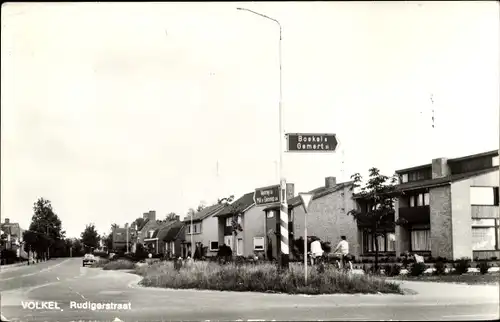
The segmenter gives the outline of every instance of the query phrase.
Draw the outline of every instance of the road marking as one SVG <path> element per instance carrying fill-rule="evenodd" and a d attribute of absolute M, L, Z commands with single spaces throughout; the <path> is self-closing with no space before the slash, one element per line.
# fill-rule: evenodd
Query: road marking
<path fill-rule="evenodd" d="M 60 278 L 59 277 L 55 277 L 58 279 L 56 280 L 60 280 Z"/>
<path fill-rule="evenodd" d="M 3 322 L 4 321 L 8 321 L 6 322 L 11 321 L 9 320 L 4 316 L 0 314 L 1 321 Z"/>
<path fill-rule="evenodd" d="M 124 322 L 117 317 L 114 317 L 116 318 L 112 321 L 115 322 Z"/>
<path fill-rule="evenodd" d="M 81 294 L 80 293 L 75 291 L 76 294 L 80 296 L 84 299 L 86 298 Z"/>
<path fill-rule="evenodd" d="M 267 321 L 264 319 L 249 319 L 246 321 L 251 322 L 258 322 Z"/>
<path fill-rule="evenodd" d="M 43 272 L 50 271 L 50 270 L 63 264 L 68 261 L 70 260 L 68 258 L 60 263 L 54 265 L 43 269 L 37 272 L 32 273 L 18 276 L 16 276 L 4 279 L 0 279 L 0 281 L 7 281 L 9 280 L 21 278 L 35 275 Z"/>

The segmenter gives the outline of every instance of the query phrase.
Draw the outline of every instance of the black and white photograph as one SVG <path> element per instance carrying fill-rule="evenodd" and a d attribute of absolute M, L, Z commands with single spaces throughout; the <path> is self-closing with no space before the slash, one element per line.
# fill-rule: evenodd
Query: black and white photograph
<path fill-rule="evenodd" d="M 499 175 L 500 111 L 500 4 L 496 1 L 297 1 L 161 2 L 4 2 L 1 11 L 1 114 L 0 321 L 94 321 L 125 322 L 160 321 L 489 321 L 500 320 L 500 179 Z"/>

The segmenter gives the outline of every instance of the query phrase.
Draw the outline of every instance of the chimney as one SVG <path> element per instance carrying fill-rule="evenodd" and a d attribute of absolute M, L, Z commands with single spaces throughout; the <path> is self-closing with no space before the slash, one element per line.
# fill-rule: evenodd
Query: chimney
<path fill-rule="evenodd" d="M 152 210 L 149 211 L 149 216 L 150 220 L 154 221 L 155 219 L 156 221 L 156 211 Z"/>
<path fill-rule="evenodd" d="M 143 213 L 143 219 L 145 220 L 149 218 L 149 213 Z"/>
<path fill-rule="evenodd" d="M 295 196 L 294 185 L 293 183 L 286 183 L 286 192 L 287 200 L 289 200 Z"/>
<path fill-rule="evenodd" d="M 448 163 L 446 158 L 438 158 L 432 160 L 432 179 L 442 178 L 450 175 L 451 173 Z"/>
<path fill-rule="evenodd" d="M 4 221 L 5 224 L 9 224 L 10 223 L 10 219 L 9 218 L 5 218 Z"/>
<path fill-rule="evenodd" d="M 325 180 L 325 188 L 333 188 L 336 184 L 336 177 L 326 177 Z"/>
<path fill-rule="evenodd" d="M 180 221 L 180 216 L 178 215 L 175 216 L 175 221 Z"/>

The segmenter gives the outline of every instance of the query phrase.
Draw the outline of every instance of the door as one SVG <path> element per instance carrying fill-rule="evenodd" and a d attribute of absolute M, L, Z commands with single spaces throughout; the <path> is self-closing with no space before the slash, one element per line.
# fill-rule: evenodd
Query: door
<path fill-rule="evenodd" d="M 243 256 L 243 240 L 242 238 L 238 238 L 237 241 L 237 246 L 236 244 L 237 251 L 237 255 L 239 256 Z"/>
<path fill-rule="evenodd" d="M 233 250 L 232 239 L 234 238 L 230 235 L 228 236 L 224 236 L 224 243 L 232 249 L 230 250 Z"/>

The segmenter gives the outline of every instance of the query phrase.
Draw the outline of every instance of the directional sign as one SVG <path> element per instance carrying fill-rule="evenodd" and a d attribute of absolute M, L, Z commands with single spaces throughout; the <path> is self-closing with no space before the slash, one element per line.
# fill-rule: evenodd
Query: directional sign
<path fill-rule="evenodd" d="M 287 145 L 288 149 L 286 150 L 293 152 L 335 152 L 336 147 L 337 149 L 338 142 L 335 134 L 325 134 L 303 133 L 292 133 L 286 134 L 288 143 Z"/>
<path fill-rule="evenodd" d="M 280 202 L 280 185 L 275 185 L 267 187 L 261 188 L 256 189 L 254 195 L 254 201 L 256 205 L 266 205 L 278 203 Z"/>

